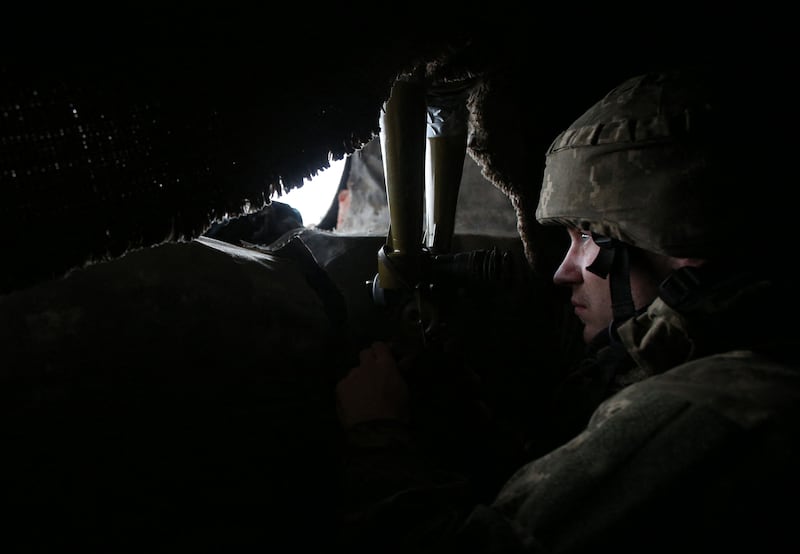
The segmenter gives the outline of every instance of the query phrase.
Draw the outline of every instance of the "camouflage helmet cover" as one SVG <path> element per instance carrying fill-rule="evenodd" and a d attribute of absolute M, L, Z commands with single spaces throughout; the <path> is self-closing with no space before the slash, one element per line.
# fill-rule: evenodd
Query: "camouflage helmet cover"
<path fill-rule="evenodd" d="M 544 176 L 536 217 L 540 223 L 569 225 L 611 237 L 652 252 L 679 257 L 707 257 L 719 252 L 730 239 L 729 229 L 716 214 L 726 218 L 729 225 L 738 209 L 732 172 L 722 160 L 734 155 L 719 105 L 710 79 L 696 78 L 700 74 L 674 71 L 648 74 L 631 78 L 612 90 L 556 138 L 547 152 Z"/>

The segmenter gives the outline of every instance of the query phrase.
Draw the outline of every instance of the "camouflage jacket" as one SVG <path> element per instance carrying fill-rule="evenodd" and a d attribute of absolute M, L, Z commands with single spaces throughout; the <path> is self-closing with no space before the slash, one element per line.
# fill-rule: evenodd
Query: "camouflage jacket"
<path fill-rule="evenodd" d="M 755 280 L 729 282 L 672 307 L 659 297 L 645 312 L 619 328 L 619 341 L 633 361 L 615 375 L 595 371 L 607 395 L 595 394 L 598 405 L 581 431 L 561 445 L 521 466 L 490 501 L 475 501 L 466 482 L 436 475 L 409 461 L 419 459 L 400 429 L 395 429 L 392 448 L 404 455 L 392 458 L 399 472 L 388 469 L 380 480 L 386 486 L 388 474 L 404 476 L 379 491 L 371 501 L 363 494 L 344 520 L 344 540 L 350 548 L 388 552 L 583 552 L 606 548 L 626 552 L 724 551 L 732 548 L 771 551 L 798 542 L 793 532 L 800 481 L 796 469 L 800 460 L 800 374 L 795 339 L 774 311 L 789 298 L 771 283 Z M 367 491 L 377 468 L 380 434 L 373 429 L 372 462 L 369 471 L 362 472 L 358 489 Z"/>

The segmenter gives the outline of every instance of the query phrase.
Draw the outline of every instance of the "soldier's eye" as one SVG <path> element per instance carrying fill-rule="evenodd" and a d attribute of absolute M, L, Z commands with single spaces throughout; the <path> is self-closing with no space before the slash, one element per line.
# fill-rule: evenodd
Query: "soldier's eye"
<path fill-rule="evenodd" d="M 596 233 L 592 233 L 591 235 L 595 243 L 602 248 L 612 248 L 618 243 L 615 239 L 602 235 Z"/>
<path fill-rule="evenodd" d="M 580 235 L 580 240 L 583 241 L 592 240 L 593 238 L 592 234 L 587 232 L 581 232 Z"/>

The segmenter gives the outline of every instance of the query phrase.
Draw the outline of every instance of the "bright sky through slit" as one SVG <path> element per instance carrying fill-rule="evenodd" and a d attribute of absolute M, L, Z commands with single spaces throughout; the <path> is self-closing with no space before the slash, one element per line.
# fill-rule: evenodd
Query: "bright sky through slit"
<path fill-rule="evenodd" d="M 304 226 L 316 225 L 322 220 L 331 205 L 339 184 L 346 158 L 339 160 L 330 161 L 330 167 L 317 173 L 312 179 L 305 179 L 303 187 L 294 189 L 280 196 L 274 194 L 270 199 L 288 204 L 295 208 L 301 213 Z"/>

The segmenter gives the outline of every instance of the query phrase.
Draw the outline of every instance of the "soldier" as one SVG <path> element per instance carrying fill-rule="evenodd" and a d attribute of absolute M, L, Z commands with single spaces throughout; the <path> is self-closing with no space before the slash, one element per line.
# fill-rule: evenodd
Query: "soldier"
<path fill-rule="evenodd" d="M 769 551 L 797 548 L 794 526 L 800 489 L 800 377 L 796 333 L 780 314 L 796 314 L 797 300 L 784 264 L 791 242 L 787 203 L 779 194 L 786 181 L 785 134 L 793 119 L 774 117 L 789 106 L 778 98 L 784 91 L 775 83 L 722 67 L 712 71 L 664 71 L 633 77 L 612 90 L 556 138 L 549 149 L 536 217 L 540 223 L 565 225 L 571 246 L 554 276 L 555 283 L 570 288 L 575 315 L 582 321 L 588 357 L 565 380 L 554 405 L 552 449 L 516 470 L 490 503 L 470 503 L 459 484 L 421 471 L 404 430 L 408 389 L 386 343 L 377 343 L 361 353 L 360 363 L 337 386 L 340 417 L 356 453 L 368 451 L 373 464 L 350 493 L 360 501 L 348 515 L 344 536 L 349 546 L 404 552 L 582 552 L 608 548 L 618 552 L 717 552 L 731 549 Z M 393 452 L 391 464 L 377 468 L 380 449 Z"/>

